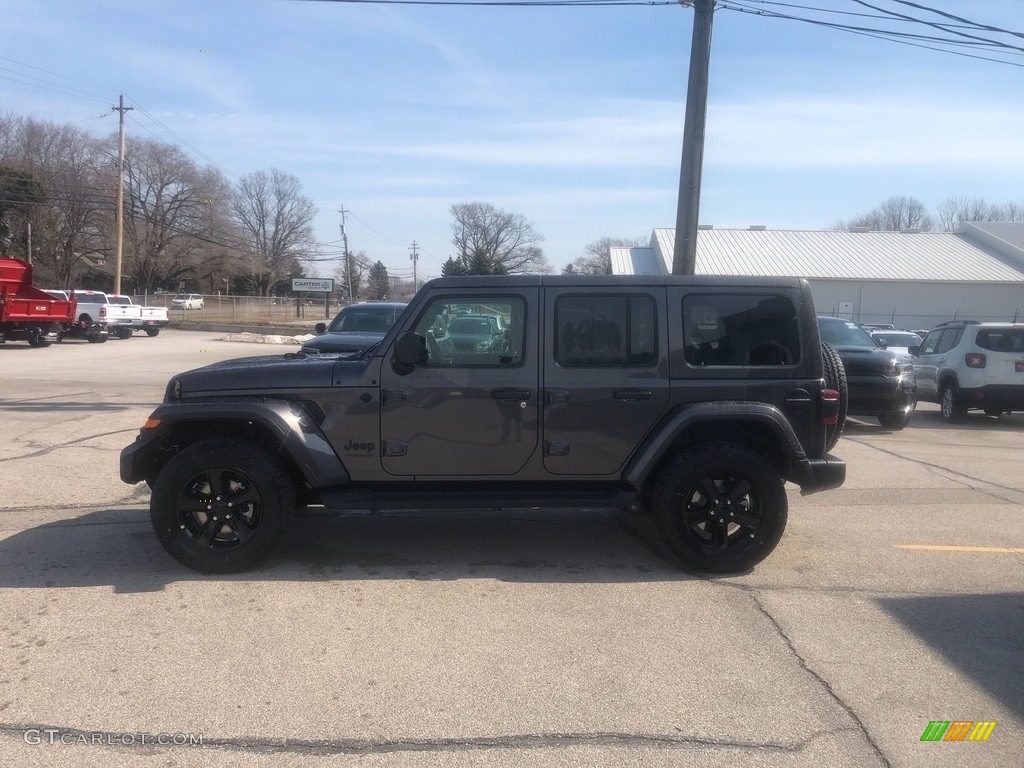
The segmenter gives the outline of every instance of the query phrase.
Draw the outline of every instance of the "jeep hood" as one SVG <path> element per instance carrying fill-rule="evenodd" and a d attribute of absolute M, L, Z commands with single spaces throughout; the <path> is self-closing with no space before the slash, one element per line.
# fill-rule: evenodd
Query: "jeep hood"
<path fill-rule="evenodd" d="M 350 382 L 355 385 L 367 364 L 367 360 L 347 361 L 342 365 L 336 358 L 319 358 L 272 356 L 261 356 L 229 360 L 184 372 L 173 377 L 168 388 L 169 399 L 175 387 L 182 397 L 217 394 L 270 394 L 284 391 L 343 386 Z M 336 366 L 339 370 L 335 376 Z"/>

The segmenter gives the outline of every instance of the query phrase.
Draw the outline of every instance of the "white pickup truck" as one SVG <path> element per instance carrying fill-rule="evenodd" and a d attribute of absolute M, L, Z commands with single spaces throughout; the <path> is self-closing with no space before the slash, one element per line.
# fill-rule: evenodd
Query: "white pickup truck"
<path fill-rule="evenodd" d="M 135 304 L 129 296 L 113 294 L 108 294 L 109 301 L 113 304 L 124 306 L 137 307 L 140 313 L 140 317 L 137 322 L 133 321 L 132 330 L 143 330 L 151 337 L 158 336 L 160 329 L 169 325 L 169 317 L 167 308 L 163 307 L 144 306 Z"/>
<path fill-rule="evenodd" d="M 105 293 L 96 291 L 76 290 L 72 292 L 77 303 L 77 311 L 78 319 L 92 320 L 108 326 L 111 333 L 122 339 L 131 338 L 135 324 L 141 321 L 141 310 L 137 305 L 123 305 L 112 302 Z"/>

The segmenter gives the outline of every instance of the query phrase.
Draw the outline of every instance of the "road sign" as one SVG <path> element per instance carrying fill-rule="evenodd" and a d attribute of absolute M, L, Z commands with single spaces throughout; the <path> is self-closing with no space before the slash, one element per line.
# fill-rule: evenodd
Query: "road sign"
<path fill-rule="evenodd" d="M 334 291 L 334 280 L 330 278 L 292 278 L 292 291 L 322 292 L 329 293 Z"/>

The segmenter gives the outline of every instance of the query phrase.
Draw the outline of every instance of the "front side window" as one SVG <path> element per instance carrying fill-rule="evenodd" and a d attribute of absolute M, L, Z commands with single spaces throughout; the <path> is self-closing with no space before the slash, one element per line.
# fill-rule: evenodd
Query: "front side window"
<path fill-rule="evenodd" d="M 788 297 L 775 295 L 741 294 L 692 294 L 684 297 L 682 306 L 685 350 L 685 359 L 691 366 L 784 366 L 796 364 L 800 357 L 799 328 L 794 305 Z"/>
<path fill-rule="evenodd" d="M 476 297 L 470 302 L 463 297 L 456 303 L 449 299 L 439 298 L 432 301 L 415 326 L 414 331 L 426 339 L 427 355 L 426 364 L 432 366 L 470 366 L 493 365 L 507 366 L 520 364 L 524 355 L 525 304 L 520 297 Z"/>
<path fill-rule="evenodd" d="M 556 301 L 554 324 L 555 360 L 560 365 L 568 367 L 588 367 L 651 366 L 657 362 L 657 344 L 654 300 L 649 296 L 629 296 L 601 294 L 563 296 Z"/>

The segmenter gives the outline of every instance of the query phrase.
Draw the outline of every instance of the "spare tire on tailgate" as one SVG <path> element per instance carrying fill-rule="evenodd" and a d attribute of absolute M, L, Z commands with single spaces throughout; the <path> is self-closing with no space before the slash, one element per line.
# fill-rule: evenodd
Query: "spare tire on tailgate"
<path fill-rule="evenodd" d="M 846 421 L 849 398 L 847 380 L 843 363 L 837 351 L 827 343 L 821 342 L 821 348 L 826 386 L 839 392 L 839 407 L 838 418 L 835 424 L 827 426 L 826 451 L 832 450 L 840 438 Z"/>

